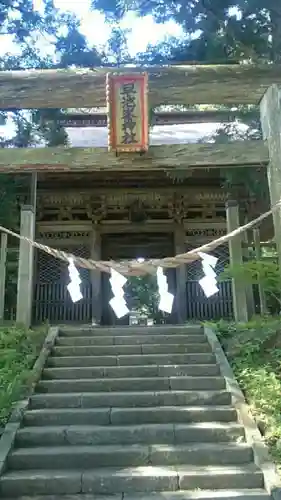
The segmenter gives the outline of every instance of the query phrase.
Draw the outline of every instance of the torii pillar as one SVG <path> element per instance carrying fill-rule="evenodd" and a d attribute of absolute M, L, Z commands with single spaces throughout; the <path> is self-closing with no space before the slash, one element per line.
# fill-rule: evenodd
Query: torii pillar
<path fill-rule="evenodd" d="M 24 240 L 20 240 L 19 249 L 18 279 L 17 284 L 17 298 L 16 321 L 28 327 L 30 327 L 32 320 L 33 287 L 34 255 L 34 246 Z M 30 189 L 28 195 L 28 204 L 21 206 L 20 223 L 20 235 L 33 241 L 35 236 L 36 209 L 37 187 L 37 173 L 32 173 L 30 180 Z"/>
<path fill-rule="evenodd" d="M 245 284 L 241 282 L 241 280 L 235 277 L 232 280 L 233 310 L 235 322 L 248 322 L 248 313 L 246 289 Z M 227 231 L 229 233 L 240 227 L 239 210 L 239 206 L 236 200 L 230 200 L 226 202 L 226 209 Z M 230 266 L 237 266 L 242 265 L 243 259 L 242 238 L 240 234 L 229 240 L 229 246 Z"/>
<path fill-rule="evenodd" d="M 34 249 L 31 244 L 24 240 L 20 240 L 19 253 L 18 278 L 17 291 L 17 302 L 16 321 L 28 327 L 31 325 L 33 289 L 33 269 Z M 29 238 L 30 240 L 34 240 L 35 230 L 35 216 L 33 206 L 28 205 L 24 205 L 21 209 L 20 236 Z"/>
<path fill-rule="evenodd" d="M 179 324 L 184 324 L 187 319 L 187 305 L 186 282 L 186 265 L 184 264 L 176 267 L 176 293 L 175 300 L 177 315 L 177 320 Z M 185 236 L 186 236 L 185 229 L 183 223 L 175 223 L 174 236 L 175 255 L 185 253 L 186 249 Z"/>
<path fill-rule="evenodd" d="M 271 204 L 272 206 L 281 200 L 281 86 L 273 84 L 266 92 L 261 102 L 260 109 L 260 114 L 263 136 L 267 143 L 269 151 L 269 163 L 267 169 L 268 182 Z M 276 247 L 278 255 L 279 265 L 281 265 L 281 207 L 275 211 L 273 217 Z"/>
<path fill-rule="evenodd" d="M 1 322 L 4 318 L 5 308 L 5 293 L 6 275 L 7 247 L 7 243 L 8 239 L 6 233 L 0 233 L 0 320 Z"/>
<path fill-rule="evenodd" d="M 101 272 L 97 270 L 91 270 L 92 298 L 92 322 L 96 324 L 100 324 L 101 320 L 102 310 L 102 289 Z M 101 260 L 101 239 L 100 228 L 98 224 L 93 224 L 91 238 L 91 259 L 96 260 Z"/>

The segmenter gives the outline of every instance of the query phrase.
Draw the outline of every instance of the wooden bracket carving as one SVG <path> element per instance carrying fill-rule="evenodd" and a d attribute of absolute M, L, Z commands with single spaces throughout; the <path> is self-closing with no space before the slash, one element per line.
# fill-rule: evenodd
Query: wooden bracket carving
<path fill-rule="evenodd" d="M 86 205 L 86 214 L 89 220 L 91 220 L 93 224 L 97 225 L 98 224 L 107 217 L 107 206 L 105 197 L 100 197 L 100 199 L 98 203 L 92 198 Z"/>
<path fill-rule="evenodd" d="M 172 218 L 175 222 L 180 223 L 182 222 L 185 217 L 186 219 L 187 208 L 187 204 L 186 204 L 184 196 L 177 196 L 175 192 L 172 199 L 168 204 L 168 212 L 169 218 Z"/>

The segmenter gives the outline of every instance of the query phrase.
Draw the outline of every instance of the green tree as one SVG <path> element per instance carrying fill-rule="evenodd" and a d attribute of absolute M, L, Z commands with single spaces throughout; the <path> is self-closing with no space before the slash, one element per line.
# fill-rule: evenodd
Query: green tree
<path fill-rule="evenodd" d="M 42 12 L 36 12 L 33 0 L 6 0 L 0 2 L 0 34 L 9 36 L 16 45 L 17 49 L 17 55 L 6 54 L 0 60 L 0 69 L 5 70 L 9 69 L 64 68 L 71 66 L 91 67 L 101 65 L 102 59 L 95 47 L 89 47 L 86 38 L 79 31 L 79 22 L 73 15 L 62 12 L 55 7 L 53 0 L 44 0 Z M 8 139 L 4 137 L 0 138 L 0 147 L 24 147 L 33 146 L 42 142 L 47 146 L 67 145 L 67 135 L 64 129 L 58 122 L 58 116 L 61 110 L 48 110 L 16 111 L 8 113 L 1 111 L 0 117 L 1 123 L 5 123 L 8 119 L 14 134 Z"/>
<path fill-rule="evenodd" d="M 244 60 L 254 60 L 279 61 L 281 56 L 281 4 L 273 0 L 266 1 L 262 0 L 144 0 L 93 0 L 93 7 L 99 9 L 108 16 L 120 19 L 130 10 L 134 11 L 141 16 L 152 14 L 158 23 L 172 19 L 182 26 L 186 34 L 193 36 L 186 40 L 186 44 L 175 51 L 175 57 L 182 61 L 230 62 Z"/>
<path fill-rule="evenodd" d="M 119 66 L 122 64 L 127 64 L 132 62 L 132 58 L 131 58 L 129 53 L 127 37 L 131 30 L 121 28 L 118 22 L 110 22 L 111 28 L 111 32 L 108 40 L 105 46 L 104 51 L 104 63 L 113 66 Z"/>
<path fill-rule="evenodd" d="M 62 12 L 55 8 L 53 0 L 43 0 L 43 9 L 38 12 L 34 9 L 34 0 L 0 0 L 0 35 L 9 37 L 16 47 L 15 55 L 6 53 L 0 60 L 0 70 L 6 70 L 60 68 L 65 68 L 71 66 L 95 66 L 101 64 L 101 59 L 95 47 L 89 47 L 87 40 L 79 31 L 79 23 L 74 16 Z M 8 113 L 4 110 L 0 111 L 1 124 L 7 123 L 10 129 L 9 136 L 0 137 L 0 147 L 15 147 L 20 148 L 34 146 L 40 143 L 49 146 L 63 145 L 67 144 L 67 133 L 59 123 L 57 118 L 61 110 L 15 110 Z M 19 225 L 19 193 L 24 200 L 30 188 L 30 176 L 13 176 L 1 174 L 0 195 L 0 224 L 11 229 L 18 231 Z M 15 306 L 16 292 L 17 253 L 9 254 L 8 259 L 9 273 L 7 273 L 6 294 L 6 303 L 10 312 Z"/>
<path fill-rule="evenodd" d="M 147 314 L 154 316 L 157 307 L 158 299 L 157 285 L 156 281 L 156 277 L 151 275 L 144 276 L 139 276 L 129 277 L 128 281 L 126 285 L 126 297 L 131 309 L 134 309 Z"/>
<path fill-rule="evenodd" d="M 65 68 L 70 66 L 91 68 L 100 65 L 102 61 L 101 55 L 100 55 L 95 47 L 90 47 L 86 38 L 79 30 L 80 25 L 77 19 L 71 19 L 67 26 L 67 32 L 65 36 L 58 37 L 55 46 L 56 56 L 59 60 L 57 67 Z"/>
<path fill-rule="evenodd" d="M 256 286 L 260 283 L 266 295 L 268 305 L 272 313 L 280 312 L 281 308 L 281 275 L 278 263 L 271 260 L 251 260 L 238 265 L 233 266 L 229 266 L 219 275 L 219 279 L 222 280 L 234 278 L 247 285 L 254 285 Z"/>
<path fill-rule="evenodd" d="M 125 294 L 128 306 L 130 310 L 135 310 L 144 314 L 153 319 L 157 323 L 162 322 L 165 317 L 165 314 L 158 310 L 159 296 L 156 277 L 155 275 L 146 275 L 144 276 L 137 276 L 129 277 L 128 281 L 125 288 Z"/>

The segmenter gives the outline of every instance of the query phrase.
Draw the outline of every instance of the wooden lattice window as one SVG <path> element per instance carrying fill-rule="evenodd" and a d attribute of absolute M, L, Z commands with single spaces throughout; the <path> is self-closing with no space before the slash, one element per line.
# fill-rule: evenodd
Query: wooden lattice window
<path fill-rule="evenodd" d="M 216 270 L 217 274 L 221 273 L 229 263 L 229 252 L 228 245 L 222 245 L 215 250 L 210 253 L 218 258 L 218 262 L 216 266 Z M 187 281 L 200 280 L 204 275 L 202 271 L 201 261 L 197 260 L 192 263 L 187 265 Z M 189 246 L 186 251 L 192 250 L 196 246 Z"/>
<path fill-rule="evenodd" d="M 56 282 L 67 281 L 68 277 L 67 263 L 44 252 L 40 250 L 37 250 L 37 266 L 36 281 L 41 284 L 48 283 L 54 283 Z M 90 254 L 89 246 L 84 245 L 79 245 L 69 248 L 60 248 L 66 252 L 71 253 L 80 257 L 89 258 Z M 87 269 L 79 268 L 80 275 L 83 282 L 90 282 L 90 273 Z"/>

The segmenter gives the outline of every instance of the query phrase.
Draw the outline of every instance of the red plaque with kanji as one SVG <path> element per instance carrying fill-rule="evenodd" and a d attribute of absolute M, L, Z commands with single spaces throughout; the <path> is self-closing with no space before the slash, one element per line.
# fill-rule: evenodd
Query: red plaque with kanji
<path fill-rule="evenodd" d="M 147 87 L 148 77 L 146 73 L 138 74 L 113 74 L 107 74 L 107 94 L 108 116 L 108 145 L 109 151 L 122 152 L 143 152 L 148 150 L 149 140 L 148 106 L 147 99 Z"/>

